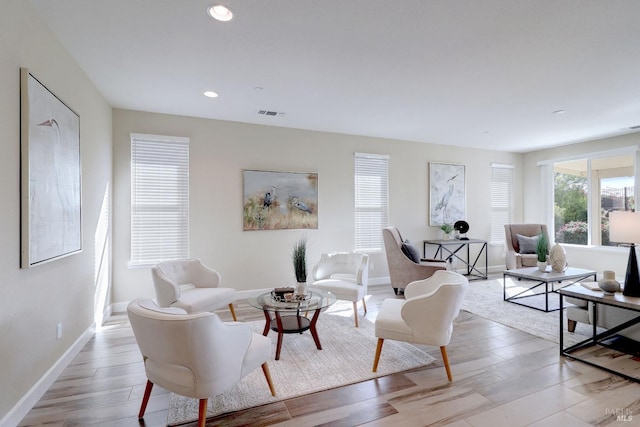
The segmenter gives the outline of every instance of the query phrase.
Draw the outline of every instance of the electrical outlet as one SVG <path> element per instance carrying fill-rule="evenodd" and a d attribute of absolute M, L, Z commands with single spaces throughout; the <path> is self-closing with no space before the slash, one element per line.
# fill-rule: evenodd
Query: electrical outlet
<path fill-rule="evenodd" d="M 375 263 L 371 262 L 369 264 L 369 269 L 370 271 L 374 270 L 374 264 Z"/>
<path fill-rule="evenodd" d="M 61 322 L 57 324 L 56 334 L 57 338 L 57 340 L 58 340 L 62 338 L 62 322 Z"/>

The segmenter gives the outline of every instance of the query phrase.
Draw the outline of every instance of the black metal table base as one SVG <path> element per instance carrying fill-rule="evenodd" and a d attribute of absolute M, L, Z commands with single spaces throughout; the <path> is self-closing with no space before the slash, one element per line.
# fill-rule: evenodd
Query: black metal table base
<path fill-rule="evenodd" d="M 488 275 L 488 264 L 487 241 L 476 239 L 470 239 L 466 240 L 458 239 L 452 240 L 437 240 L 431 241 L 427 240 L 423 241 L 423 261 L 428 260 L 427 255 L 427 245 L 437 245 L 434 257 L 436 259 L 451 261 L 455 259 L 459 261 L 466 267 L 466 271 L 465 275 L 469 276 L 469 280 L 474 280 L 487 279 Z M 480 249 L 475 257 L 471 259 L 470 247 L 473 243 L 481 245 Z M 482 266 L 477 265 L 484 252 L 484 271 L 481 270 Z M 460 251 L 466 247 L 466 259 Z M 453 246 L 452 250 L 448 246 Z"/>
<path fill-rule="evenodd" d="M 640 323 L 640 314 L 636 317 L 613 328 L 597 333 L 597 304 L 614 306 L 620 309 L 624 308 L 609 304 L 592 301 L 594 305 L 593 316 L 593 320 L 592 337 L 586 339 L 564 349 L 564 321 L 563 310 L 560 311 L 559 319 L 560 325 L 560 332 L 559 341 L 560 355 L 578 361 L 619 376 L 634 382 L 640 383 L 640 378 L 631 376 L 616 370 L 593 362 L 587 359 L 572 353 L 594 346 L 599 346 L 626 353 L 618 347 L 607 343 L 606 340 L 617 335 L 621 331 L 639 323 Z M 560 304 L 563 305 L 563 295 L 559 293 Z"/>
<path fill-rule="evenodd" d="M 557 293 L 558 290 L 571 285 L 576 284 L 592 277 L 595 281 L 596 275 L 589 274 L 584 277 L 574 279 L 570 283 L 568 280 L 546 281 L 541 281 L 510 275 L 508 270 L 503 273 L 503 300 L 512 303 L 517 304 L 541 311 L 546 312 L 559 311 L 560 307 L 565 308 L 567 306 L 560 305 L 553 308 L 549 308 L 549 293 Z M 509 277 L 516 278 L 520 281 L 525 280 L 538 283 L 529 287 L 514 295 L 507 297 L 506 292 L 506 278 Z M 518 301 L 517 300 L 534 298 L 544 296 L 544 308 Z M 544 292 L 528 295 L 522 295 L 525 293 L 544 285 Z M 554 283 L 561 283 L 565 281 L 569 282 L 554 289 Z"/>

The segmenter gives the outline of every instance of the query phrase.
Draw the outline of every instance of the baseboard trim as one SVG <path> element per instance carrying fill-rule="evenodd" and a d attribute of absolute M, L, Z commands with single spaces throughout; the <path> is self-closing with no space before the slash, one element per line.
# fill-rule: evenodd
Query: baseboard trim
<path fill-rule="evenodd" d="M 53 384 L 64 370 L 79 353 L 95 334 L 95 322 L 80 336 L 36 383 L 14 406 L 0 421 L 0 426 L 5 427 L 16 427 L 45 393 Z"/>
<path fill-rule="evenodd" d="M 114 303 L 110 305 L 111 311 L 113 313 L 124 313 L 126 312 L 129 301 L 125 302 L 120 302 Z"/>

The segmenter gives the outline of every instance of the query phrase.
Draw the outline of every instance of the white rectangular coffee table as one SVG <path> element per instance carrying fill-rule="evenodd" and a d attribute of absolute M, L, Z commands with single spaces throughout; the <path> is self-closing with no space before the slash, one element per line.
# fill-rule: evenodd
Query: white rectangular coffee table
<path fill-rule="evenodd" d="M 555 311 L 562 307 L 549 308 L 549 293 L 554 293 L 563 288 L 590 278 L 594 281 L 596 280 L 596 271 L 569 267 L 563 272 L 555 272 L 549 269 L 543 273 L 536 267 L 531 267 L 527 268 L 505 270 L 503 273 L 503 300 L 535 309 L 546 312 Z M 507 277 L 516 279 L 522 289 L 513 295 L 507 296 Z M 541 304 L 536 305 L 533 301 L 539 301 L 542 296 L 544 299 L 544 308 L 540 307 Z M 544 291 L 535 292 L 535 290 L 544 285 Z M 555 286 L 554 283 L 560 284 Z"/>

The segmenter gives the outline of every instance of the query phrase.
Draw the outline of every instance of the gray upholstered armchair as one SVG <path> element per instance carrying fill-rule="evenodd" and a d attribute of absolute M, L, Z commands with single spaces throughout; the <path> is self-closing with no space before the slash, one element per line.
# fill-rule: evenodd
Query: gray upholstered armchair
<path fill-rule="evenodd" d="M 411 282 L 425 279 L 432 276 L 438 270 L 447 270 L 447 263 L 443 260 L 431 260 L 421 263 L 419 255 L 413 255 L 413 260 L 409 258 L 411 250 L 407 250 L 406 245 L 396 227 L 387 227 L 382 230 L 391 283 L 395 293 L 397 295 L 400 289 L 404 289 Z M 403 244 L 405 244 L 405 249 L 403 252 Z"/>
<path fill-rule="evenodd" d="M 537 262 L 537 257 L 533 238 L 537 237 L 542 232 L 548 238 L 547 226 L 543 224 L 505 224 L 506 252 L 506 269 L 515 269 L 527 267 L 535 267 Z M 531 247 L 533 244 L 533 250 Z"/>

